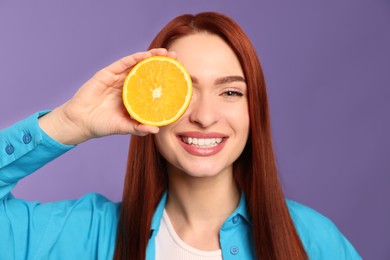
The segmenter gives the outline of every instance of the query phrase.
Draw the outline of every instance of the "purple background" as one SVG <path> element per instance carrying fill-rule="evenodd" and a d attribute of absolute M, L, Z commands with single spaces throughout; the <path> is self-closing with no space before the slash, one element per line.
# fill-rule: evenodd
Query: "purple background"
<path fill-rule="evenodd" d="M 390 121 L 390 1 L 383 1 L 293 1 L 278 2 L 264 1 L 208 0 L 186 1 L 181 0 L 115 1 L 11 1 L 0 1 L 0 129 L 5 127 L 39 110 L 51 109 L 70 98 L 80 85 L 102 67 L 125 55 L 145 49 L 159 29 L 176 15 L 210 10 L 222 12 L 231 16 L 242 26 L 252 40 L 261 59 L 269 91 L 273 131 L 278 164 L 284 189 L 288 197 L 310 206 L 332 219 L 365 259 L 390 259 L 390 224 L 389 187 Z M 19 183 L 14 194 L 25 199 L 47 201 L 76 198 L 88 192 L 99 192 L 114 200 L 120 200 L 128 146 L 129 136 L 116 136 L 91 141 L 81 145 Z"/>

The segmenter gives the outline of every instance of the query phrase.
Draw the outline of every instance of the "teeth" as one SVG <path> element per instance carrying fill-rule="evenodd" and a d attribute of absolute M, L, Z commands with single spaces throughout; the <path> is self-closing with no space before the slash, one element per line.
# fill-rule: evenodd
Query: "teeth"
<path fill-rule="evenodd" d="M 182 141 L 188 144 L 196 146 L 203 148 L 212 147 L 217 145 L 222 142 L 223 138 L 202 138 L 186 137 L 182 137 Z"/>

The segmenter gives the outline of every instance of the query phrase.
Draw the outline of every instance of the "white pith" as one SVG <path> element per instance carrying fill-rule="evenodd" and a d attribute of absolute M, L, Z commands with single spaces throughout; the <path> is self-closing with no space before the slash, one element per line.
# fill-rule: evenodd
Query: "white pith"
<path fill-rule="evenodd" d="M 161 97 L 162 93 L 162 89 L 160 85 L 159 87 L 152 90 L 152 96 L 153 100 Z"/>

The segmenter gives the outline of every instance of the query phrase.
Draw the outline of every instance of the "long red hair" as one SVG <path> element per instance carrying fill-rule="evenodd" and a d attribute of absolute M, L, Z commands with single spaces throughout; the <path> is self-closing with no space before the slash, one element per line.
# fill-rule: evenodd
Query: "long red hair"
<path fill-rule="evenodd" d="M 163 28 L 152 42 L 149 48 L 155 48 L 159 47 L 168 48 L 172 42 L 181 37 L 200 32 L 212 33 L 221 37 L 232 48 L 239 60 L 243 69 L 248 89 L 248 108 L 250 120 L 250 133 L 245 149 L 235 163 L 233 169 L 234 177 L 240 190 L 244 192 L 246 197 L 248 210 L 253 226 L 253 238 L 255 253 L 258 259 L 308 259 L 305 251 L 289 214 L 278 178 L 273 149 L 267 94 L 262 69 L 256 52 L 249 39 L 241 28 L 230 18 L 217 13 L 208 12 L 195 15 L 183 15 L 174 19 Z M 146 249 L 150 234 L 151 221 L 155 210 L 162 195 L 167 188 L 167 176 L 164 159 L 159 155 L 152 136 L 141 137 L 133 136 L 131 138 L 119 225 L 114 259 L 145 259 Z"/>

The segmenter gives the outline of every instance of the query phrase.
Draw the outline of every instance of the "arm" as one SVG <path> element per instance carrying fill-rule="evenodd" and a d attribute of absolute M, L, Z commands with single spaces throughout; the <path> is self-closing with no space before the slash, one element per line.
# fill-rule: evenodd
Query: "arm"
<path fill-rule="evenodd" d="M 49 113 L 45 112 L 39 113 L 4 130 L 0 131 L 0 198 L 4 197 L 16 183 L 20 179 L 31 173 L 75 146 L 90 139 L 115 134 L 126 134 L 145 135 L 158 132 L 160 128 L 140 124 L 130 118 L 122 102 L 122 86 L 125 78 L 132 67 L 138 62 L 152 55 L 174 55 L 163 49 L 154 49 L 150 51 L 137 53 L 123 58 L 100 70 L 80 88 L 72 98 Z"/>
<path fill-rule="evenodd" d="M 33 172 L 52 160 L 66 152 L 75 146 L 65 145 L 57 142 L 45 134 L 40 128 L 38 124 L 38 118 L 48 112 L 39 112 L 16 124 L 6 129 L 0 131 L 0 199 L 4 198 L 16 184 L 19 180 Z"/>
<path fill-rule="evenodd" d="M 39 123 L 42 129 L 50 136 L 54 139 L 64 144 L 78 144 L 90 139 L 115 134 L 133 134 L 142 136 L 159 132 L 159 127 L 143 125 L 131 119 L 122 102 L 122 88 L 125 78 L 133 66 L 140 61 L 150 56 L 155 55 L 174 56 L 174 53 L 169 53 L 164 49 L 155 49 L 147 52 L 141 52 L 121 59 L 96 73 L 91 79 L 84 84 L 70 100 L 47 115 L 39 119 Z"/>
<path fill-rule="evenodd" d="M 87 196 L 79 200 L 43 204 L 15 199 L 10 192 L 19 180 L 71 149 L 76 145 L 91 139 L 114 134 L 133 134 L 141 136 L 159 132 L 159 127 L 142 125 L 131 119 L 122 104 L 122 84 L 130 69 L 139 61 L 153 55 L 165 55 L 174 56 L 163 49 L 157 49 L 146 52 L 138 53 L 121 59 L 98 72 L 80 88 L 70 100 L 48 113 L 38 113 L 0 132 L 0 259 L 23 259 L 52 254 L 72 254 L 82 259 L 88 259 L 99 250 L 98 243 L 103 243 L 107 247 L 115 242 L 115 232 L 118 209 L 117 205 L 95 196 Z M 113 248 L 107 248 L 106 252 L 111 252 Z"/>

